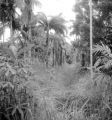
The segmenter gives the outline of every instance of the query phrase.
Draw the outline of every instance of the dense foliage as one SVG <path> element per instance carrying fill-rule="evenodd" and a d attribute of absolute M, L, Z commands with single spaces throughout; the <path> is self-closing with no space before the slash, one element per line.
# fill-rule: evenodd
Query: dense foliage
<path fill-rule="evenodd" d="M 81 1 L 77 1 L 76 5 L 74 7 L 74 12 L 76 12 L 76 19 L 77 20 L 73 21 L 72 31 L 71 34 L 76 35 L 75 40 L 74 44 L 73 42 L 73 47 L 78 49 L 78 51 L 82 51 L 81 54 L 81 60 L 84 65 L 81 66 L 86 66 L 85 62 L 88 61 L 89 63 L 89 49 L 90 43 L 89 45 L 90 37 L 90 19 L 89 0 L 83 1 L 85 0 L 79 0 Z M 112 20 L 111 22 L 112 16 L 111 17 L 112 12 L 111 5 L 112 7 L 112 2 L 111 0 L 105 1 L 107 0 L 93 0 L 92 8 L 93 17 L 92 15 L 92 20 L 93 26 L 92 24 L 93 30 L 92 28 L 93 34 L 93 44 L 97 44 L 101 42 L 102 42 L 107 45 L 111 48 L 111 32 Z M 83 57 L 84 56 L 86 57 Z"/>
<path fill-rule="evenodd" d="M 10 27 L 11 31 L 11 36 L 9 42 L 1 43 L 0 48 L 0 119 L 5 120 L 111 120 L 112 118 L 112 69 L 111 36 L 111 9 L 112 4 L 111 0 L 93 0 L 93 44 L 94 42 L 93 51 L 94 64 L 93 69 L 93 80 L 91 80 L 90 73 L 90 41 L 89 35 L 90 33 L 89 4 L 89 0 L 83 0 L 77 1 L 73 11 L 77 13 L 76 17 L 76 21 L 73 21 L 72 34 L 76 36 L 74 41 L 71 46 L 66 43 L 65 39 L 67 31 L 65 24 L 66 22 L 61 15 L 56 16 L 49 18 L 43 13 L 38 13 L 34 16 L 33 10 L 33 6 L 39 4 L 39 1 L 33 0 L 1 0 L 0 5 L 0 34 L 3 34 L 4 28 L 6 26 Z M 21 11 L 21 15 L 17 13 L 16 8 L 17 8 Z"/>

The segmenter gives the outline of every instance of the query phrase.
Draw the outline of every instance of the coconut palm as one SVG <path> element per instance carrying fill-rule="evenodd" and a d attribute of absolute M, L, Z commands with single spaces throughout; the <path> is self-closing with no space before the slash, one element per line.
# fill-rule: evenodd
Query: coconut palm
<path fill-rule="evenodd" d="M 67 32 L 65 25 L 65 21 L 60 15 L 52 17 L 50 17 L 52 18 L 48 20 L 48 19 L 44 13 L 38 13 L 38 17 L 37 15 L 38 19 L 38 22 L 41 24 L 39 26 L 43 27 L 46 32 L 47 36 L 46 34 L 47 37 L 46 40 L 46 45 L 48 45 L 49 39 L 49 34 L 50 30 L 54 30 L 56 34 L 63 35 L 65 35 L 66 30 Z"/>
<path fill-rule="evenodd" d="M 52 17 L 49 19 L 48 19 L 44 13 L 38 13 L 38 14 L 37 16 L 39 25 L 38 26 L 44 29 L 44 30 L 46 34 L 46 47 L 48 48 L 47 51 L 48 51 L 47 54 L 49 54 L 49 47 L 51 43 L 53 45 L 53 49 L 52 50 L 54 50 L 55 49 L 54 53 L 53 51 L 51 52 L 54 54 L 56 54 L 56 52 L 58 49 L 56 51 L 55 47 L 56 48 L 55 46 L 57 45 L 59 48 L 60 44 L 61 41 L 62 43 L 63 39 L 63 38 L 65 34 L 67 31 L 65 24 L 65 21 L 60 15 Z M 51 35 L 50 31 L 53 30 L 54 30 L 54 34 Z M 58 41 L 60 40 L 60 42 Z M 56 56 L 55 57 L 56 59 Z"/>

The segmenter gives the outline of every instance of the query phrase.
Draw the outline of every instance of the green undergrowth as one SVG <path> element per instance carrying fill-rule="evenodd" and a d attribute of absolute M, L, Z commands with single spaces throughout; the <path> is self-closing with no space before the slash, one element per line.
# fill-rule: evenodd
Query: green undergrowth
<path fill-rule="evenodd" d="M 94 73 L 94 78 L 92 81 L 90 78 L 90 71 L 86 69 L 82 69 L 79 64 L 74 64 L 70 65 L 66 64 L 60 67 L 47 67 L 43 64 L 37 61 L 31 63 L 26 60 L 13 60 L 12 58 L 1 55 L 0 58 L 0 114 L 0 118 L 10 120 L 97 120 L 107 120 L 105 119 L 111 120 L 112 116 L 112 112 L 111 110 L 112 104 L 111 99 L 112 101 L 111 88 L 111 77 L 107 76 L 102 73 L 98 74 L 99 73 Z"/>

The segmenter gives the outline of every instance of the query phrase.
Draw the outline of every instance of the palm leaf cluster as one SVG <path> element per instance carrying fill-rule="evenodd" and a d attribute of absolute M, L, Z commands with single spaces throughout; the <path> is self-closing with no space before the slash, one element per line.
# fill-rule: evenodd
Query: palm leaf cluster
<path fill-rule="evenodd" d="M 97 57 L 97 61 L 96 62 L 95 67 L 98 67 L 100 70 L 102 68 L 108 71 L 110 68 L 111 70 L 112 62 L 112 56 L 111 49 L 106 45 L 102 43 L 100 44 L 98 44 L 94 46 L 94 53 L 95 53 Z M 110 72 L 111 74 L 111 71 Z"/>
<path fill-rule="evenodd" d="M 54 29 L 57 34 L 60 34 L 65 35 L 66 29 L 65 24 L 65 20 L 60 16 L 55 16 L 57 17 L 53 17 L 49 22 L 49 27 L 50 29 Z"/>
<path fill-rule="evenodd" d="M 34 38 L 34 40 L 37 45 L 38 46 L 36 47 L 41 46 L 43 50 L 41 51 L 46 51 L 48 52 L 42 55 L 48 54 L 47 55 L 47 56 L 43 58 L 46 58 L 46 62 L 49 62 L 49 60 L 47 60 L 52 58 L 53 62 L 54 65 L 54 58 L 55 60 L 55 61 L 59 59 L 61 59 L 58 56 L 62 55 L 60 54 L 62 53 L 59 53 L 60 55 L 58 55 L 58 49 L 60 51 L 62 51 L 62 45 L 64 41 L 64 37 L 62 37 L 65 33 L 66 29 L 65 24 L 65 20 L 61 17 L 60 16 L 52 17 L 49 21 L 48 19 L 45 15 L 44 13 L 38 13 L 37 16 L 36 15 L 38 25 L 35 27 L 33 27 L 31 28 L 32 32 L 32 38 Z M 54 34 L 50 33 L 51 30 L 54 30 L 55 32 Z M 58 59 L 56 59 L 56 55 L 57 57 Z M 35 51 L 34 49 L 33 51 Z M 58 61 L 57 63 L 59 63 Z"/>
<path fill-rule="evenodd" d="M 45 14 L 40 12 L 40 14 L 39 12 L 37 16 L 38 20 L 38 22 L 41 24 L 38 26 L 43 27 L 44 27 L 44 28 L 47 32 L 47 27 L 49 30 L 53 29 L 57 34 L 61 34 L 64 35 L 66 31 L 65 22 L 66 22 L 60 15 L 56 16 L 54 16 L 48 19 Z"/>

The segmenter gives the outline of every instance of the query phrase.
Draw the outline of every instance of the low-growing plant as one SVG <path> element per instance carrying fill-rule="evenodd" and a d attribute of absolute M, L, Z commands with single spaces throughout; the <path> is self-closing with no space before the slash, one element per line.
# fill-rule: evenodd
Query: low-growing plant
<path fill-rule="evenodd" d="M 29 120 L 30 117 L 31 119 L 32 117 L 32 111 L 30 106 L 31 104 L 32 99 L 32 95 L 28 93 L 28 88 L 27 84 L 33 79 L 31 71 L 28 70 L 28 65 L 27 67 L 23 60 L 16 59 L 12 59 L 12 58 L 9 53 L 8 55 L 7 52 L 5 55 L 1 50 L 0 63 L 0 98 L 0 114 L 5 117 L 9 120 Z M 29 116 L 29 118 L 27 117 Z"/>

